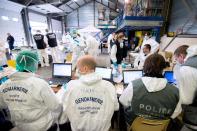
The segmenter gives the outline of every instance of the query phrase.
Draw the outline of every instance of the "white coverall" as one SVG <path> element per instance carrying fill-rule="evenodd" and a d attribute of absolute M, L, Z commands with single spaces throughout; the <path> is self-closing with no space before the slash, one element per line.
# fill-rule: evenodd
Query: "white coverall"
<path fill-rule="evenodd" d="M 74 70 L 76 66 L 78 58 L 84 55 L 85 55 L 84 49 L 86 46 L 83 39 L 80 37 L 78 37 L 72 40 L 70 48 L 72 52 L 72 61 L 71 59 L 72 65 L 72 70 Z"/>
<path fill-rule="evenodd" d="M 62 107 L 56 97 L 48 83 L 41 79 L 36 77 L 31 73 L 18 72 L 9 77 L 11 78 L 10 79 L 0 86 L 0 108 L 3 108 L 8 107 L 9 110 L 11 115 L 11 121 L 13 121 L 17 128 L 21 131 L 45 131 L 51 127 L 54 124 L 58 122 L 58 118 L 62 110 Z"/>
<path fill-rule="evenodd" d="M 145 44 L 149 44 L 151 47 L 151 53 L 156 53 L 157 52 L 159 48 L 159 44 L 156 40 L 152 38 L 151 38 L 146 39 L 148 40 L 144 39 L 140 50 L 140 53 L 143 53 L 143 48 Z"/>
<path fill-rule="evenodd" d="M 179 77 L 177 78 L 177 82 L 179 86 L 181 99 L 182 99 L 182 104 L 186 104 L 187 105 L 192 103 L 195 95 L 195 91 L 197 90 L 197 69 L 189 66 L 181 66 L 180 68 Z M 187 49 L 187 55 L 185 61 L 189 58 L 193 56 L 197 55 L 197 46 L 195 45 L 196 46 L 192 46 Z"/>
<path fill-rule="evenodd" d="M 97 57 L 99 49 L 99 43 L 95 38 L 90 35 L 86 36 L 86 48 L 83 50 L 88 53 L 86 54 L 93 56 L 95 59 Z"/>
<path fill-rule="evenodd" d="M 111 125 L 111 119 L 115 110 L 116 112 L 119 108 L 119 104 L 118 102 L 116 93 L 115 88 L 110 82 L 103 80 L 102 81 L 102 77 L 95 73 L 91 73 L 86 75 L 82 75 L 79 79 L 80 80 L 74 80 L 70 81 L 67 85 L 67 90 L 65 96 L 64 94 L 63 103 L 64 110 L 62 116 L 67 116 L 69 120 L 71 123 L 72 131 L 108 131 Z"/>
<path fill-rule="evenodd" d="M 145 56 L 144 53 L 143 54 L 139 54 L 135 59 L 134 64 L 134 68 L 141 69 L 139 70 L 143 69 L 144 65 L 144 63 L 146 59 L 151 53 L 149 53 L 149 54 Z M 139 61 L 139 66 L 138 64 Z"/>

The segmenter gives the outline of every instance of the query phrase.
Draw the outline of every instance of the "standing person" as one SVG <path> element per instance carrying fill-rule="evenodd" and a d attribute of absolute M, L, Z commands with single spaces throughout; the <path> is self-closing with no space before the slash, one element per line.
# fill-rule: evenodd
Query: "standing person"
<path fill-rule="evenodd" d="M 99 50 L 99 43 L 93 36 L 89 35 L 85 36 L 86 40 L 85 39 L 86 44 L 86 48 L 84 50 L 87 54 L 93 56 L 95 59 L 97 57 Z"/>
<path fill-rule="evenodd" d="M 40 30 L 37 30 L 37 32 L 34 36 L 33 34 L 33 37 L 37 46 L 38 51 L 39 53 L 40 59 L 41 67 L 48 66 L 50 66 L 49 63 L 48 55 L 45 49 L 46 49 L 46 44 L 44 40 L 44 35 L 42 35 Z M 44 62 L 43 60 L 44 57 Z M 45 60 L 45 65 L 44 63 Z"/>
<path fill-rule="evenodd" d="M 181 65 L 184 63 L 184 59 L 185 59 L 187 54 L 187 50 L 189 46 L 187 45 L 183 45 L 179 47 L 175 50 L 174 54 L 174 58 L 176 62 L 176 64 L 173 69 L 174 73 L 174 77 L 178 82 L 179 78 L 177 78 L 181 75 L 180 72 Z"/>
<path fill-rule="evenodd" d="M 102 77 L 95 73 L 96 63 L 96 62 L 92 56 L 87 55 L 80 57 L 77 63 L 77 71 L 79 75 L 80 76 L 78 80 L 74 80 L 70 81 L 67 85 L 67 90 L 65 96 L 63 100 L 63 105 L 64 107 L 63 116 L 66 115 L 71 123 L 71 126 L 73 131 L 108 131 L 110 127 L 111 123 L 111 119 L 113 115 L 114 111 L 118 110 L 119 108 L 119 104 L 118 102 L 116 93 L 115 88 L 110 82 L 103 80 L 102 81 Z"/>
<path fill-rule="evenodd" d="M 111 55 L 110 55 L 112 63 L 113 63 L 114 69 L 117 69 L 118 67 L 118 65 L 120 65 L 124 57 L 124 52 L 125 44 L 123 43 L 124 41 L 124 34 L 125 33 L 121 32 L 117 34 L 117 40 L 113 43 L 111 44 L 113 44 L 111 50 Z"/>
<path fill-rule="evenodd" d="M 143 48 L 145 44 L 150 44 L 151 46 L 151 53 L 155 53 L 159 51 L 159 44 L 156 40 L 151 37 L 150 32 L 146 32 L 148 33 L 145 33 L 144 39 L 142 45 L 141 46 L 140 53 L 143 53 Z"/>
<path fill-rule="evenodd" d="M 162 55 L 156 54 L 151 54 L 145 61 L 143 70 L 144 74 L 145 75 L 141 78 L 130 82 L 128 86 L 123 92 L 119 99 L 121 104 L 125 107 L 125 116 L 126 120 L 129 125 L 133 125 L 132 124 L 136 117 L 140 117 L 151 120 L 166 120 L 171 118 L 175 118 L 179 113 L 180 105 L 179 90 L 175 86 L 168 84 L 167 79 L 163 77 L 162 72 L 163 74 L 163 70 L 166 66 L 165 64 L 165 60 Z"/>
<path fill-rule="evenodd" d="M 7 36 L 7 43 L 8 41 L 10 51 L 14 49 L 14 42 L 15 40 L 13 36 L 9 33 L 7 33 L 8 38 Z"/>
<path fill-rule="evenodd" d="M 0 86 L 0 108 L 8 107 L 11 115 L 11 119 L 14 123 L 17 128 L 21 131 L 56 131 L 57 127 L 58 121 L 59 116 L 62 110 L 62 107 L 56 97 L 51 88 L 46 81 L 36 77 L 34 73 L 37 71 L 38 65 L 38 57 L 36 53 L 29 51 L 23 51 L 18 54 L 16 61 L 16 69 L 19 70 L 8 78 L 10 79 Z"/>
<path fill-rule="evenodd" d="M 55 63 L 59 62 L 59 57 L 58 53 L 59 55 L 58 48 L 56 37 L 56 34 L 51 32 L 50 33 L 48 29 L 44 30 L 46 31 L 46 35 L 48 42 L 48 44 L 51 50 L 51 54 L 52 56 L 53 62 L 57 62 Z"/>
<path fill-rule="evenodd" d="M 148 44 L 146 44 L 145 46 L 144 44 L 143 50 L 143 54 L 139 54 L 137 58 L 135 59 L 134 64 L 134 68 L 141 69 L 143 69 L 144 65 L 144 63 L 146 59 L 151 53 L 150 54 L 151 48 L 152 47 Z"/>
<path fill-rule="evenodd" d="M 73 30 L 72 35 L 73 38 L 71 43 L 70 48 L 72 52 L 72 61 L 71 59 L 72 64 L 72 68 L 73 72 L 75 70 L 78 58 L 84 55 L 85 55 L 84 48 L 85 50 L 86 45 L 83 38 L 81 36 L 76 30 Z"/>
<path fill-rule="evenodd" d="M 182 102 L 183 105 L 185 105 L 185 107 L 183 111 L 183 121 L 185 124 L 185 125 L 181 131 L 192 131 L 197 130 L 197 112 L 196 114 L 197 108 L 197 68 L 197 47 L 195 44 L 194 46 L 190 46 L 187 50 L 187 55 L 184 61 L 186 61 L 181 65 L 180 70 L 179 83 L 180 95 Z"/>

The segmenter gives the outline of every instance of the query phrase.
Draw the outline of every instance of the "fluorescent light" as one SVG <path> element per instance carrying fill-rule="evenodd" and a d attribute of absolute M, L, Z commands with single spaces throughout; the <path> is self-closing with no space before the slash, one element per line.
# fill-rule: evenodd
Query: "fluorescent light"
<path fill-rule="evenodd" d="M 8 20 L 10 19 L 6 16 L 2 16 L 0 17 L 4 20 Z"/>
<path fill-rule="evenodd" d="M 13 21 L 18 22 L 18 18 L 12 18 Z"/>

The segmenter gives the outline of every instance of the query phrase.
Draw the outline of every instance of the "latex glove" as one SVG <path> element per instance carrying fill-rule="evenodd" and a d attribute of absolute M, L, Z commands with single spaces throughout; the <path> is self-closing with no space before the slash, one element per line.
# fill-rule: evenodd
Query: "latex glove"
<path fill-rule="evenodd" d="M 124 63 L 120 64 L 122 65 L 122 68 L 126 68 L 126 64 Z"/>
<path fill-rule="evenodd" d="M 117 62 L 113 62 L 113 65 L 116 70 L 118 67 L 118 66 Z"/>

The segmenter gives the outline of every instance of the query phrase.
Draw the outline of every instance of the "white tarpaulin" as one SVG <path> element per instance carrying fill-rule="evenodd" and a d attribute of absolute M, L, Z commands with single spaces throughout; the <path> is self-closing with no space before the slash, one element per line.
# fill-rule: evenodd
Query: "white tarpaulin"
<path fill-rule="evenodd" d="M 81 33 L 96 33 L 101 32 L 101 30 L 96 28 L 93 26 L 88 26 L 82 29 L 79 29 L 78 32 Z"/>

